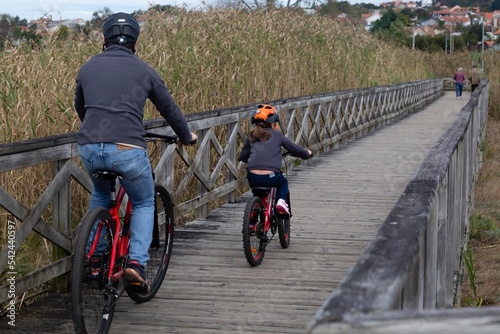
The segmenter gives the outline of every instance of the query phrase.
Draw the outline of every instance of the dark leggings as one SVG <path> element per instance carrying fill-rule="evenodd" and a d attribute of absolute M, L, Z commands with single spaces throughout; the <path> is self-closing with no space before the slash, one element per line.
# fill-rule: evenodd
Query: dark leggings
<path fill-rule="evenodd" d="M 277 191 L 276 195 L 277 199 L 282 199 L 287 201 L 288 187 L 288 182 L 285 176 L 278 172 L 274 172 L 273 174 L 265 175 L 255 174 L 247 171 L 247 179 L 250 186 L 251 187 L 259 186 L 276 187 Z"/>

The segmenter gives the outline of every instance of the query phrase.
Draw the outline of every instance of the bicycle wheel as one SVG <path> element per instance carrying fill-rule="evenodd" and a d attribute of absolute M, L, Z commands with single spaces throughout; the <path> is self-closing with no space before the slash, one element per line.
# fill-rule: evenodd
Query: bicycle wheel
<path fill-rule="evenodd" d="M 290 220 L 289 218 L 285 218 L 277 217 L 277 223 L 279 239 L 282 248 L 288 248 L 290 243 Z"/>
<path fill-rule="evenodd" d="M 76 333 L 108 333 L 114 313 L 116 297 L 106 291 L 107 278 L 115 224 L 108 210 L 101 208 L 97 208 L 86 214 L 83 219 L 77 237 L 72 265 L 72 283 L 71 294 L 73 319 Z"/>
<path fill-rule="evenodd" d="M 254 197 L 247 203 L 244 214 L 242 233 L 243 237 L 243 247 L 245 256 L 248 262 L 252 266 L 257 266 L 261 264 L 265 253 L 265 234 L 263 230 L 264 226 L 265 210 L 262 200 L 258 197 Z"/>
<path fill-rule="evenodd" d="M 132 287 L 128 287 L 126 291 L 131 299 L 138 303 L 146 302 L 153 298 L 158 291 L 162 284 L 167 271 L 172 251 L 174 235 L 174 215 L 172 202 L 168 192 L 162 185 L 155 185 L 155 209 L 153 233 L 152 243 L 149 249 L 149 253 L 150 259 L 145 269 L 146 278 L 150 284 L 150 288 L 148 292 L 142 292 L 137 290 Z"/>

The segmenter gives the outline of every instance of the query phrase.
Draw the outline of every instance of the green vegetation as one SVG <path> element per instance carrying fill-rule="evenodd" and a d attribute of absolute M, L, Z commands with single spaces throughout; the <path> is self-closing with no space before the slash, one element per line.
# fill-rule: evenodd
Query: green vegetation
<path fill-rule="evenodd" d="M 471 216 L 470 220 L 469 231 L 469 237 L 473 242 L 485 244 L 494 244 L 500 240 L 500 227 L 496 224 L 500 217 L 493 218 L 488 216 L 478 215 L 476 214 Z"/>
<path fill-rule="evenodd" d="M 473 256 L 471 250 L 467 249 L 463 254 L 465 265 L 468 275 L 471 289 L 473 293 L 473 299 L 471 300 L 466 299 L 466 304 L 472 304 L 477 307 L 481 306 L 483 301 L 481 297 L 479 296 L 477 291 L 476 276 L 476 270 L 474 266 Z"/>

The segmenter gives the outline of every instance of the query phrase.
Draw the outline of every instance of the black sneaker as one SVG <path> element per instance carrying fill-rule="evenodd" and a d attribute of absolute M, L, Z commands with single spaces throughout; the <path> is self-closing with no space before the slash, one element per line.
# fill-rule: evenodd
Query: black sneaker
<path fill-rule="evenodd" d="M 142 293 L 148 293 L 150 287 L 145 274 L 144 267 L 140 265 L 137 261 L 133 260 L 128 262 L 127 267 L 124 273 L 125 278 L 129 281 L 131 286 L 136 290 Z"/>
<path fill-rule="evenodd" d="M 142 283 L 146 282 L 146 278 L 145 274 L 144 267 L 140 265 L 137 261 L 133 260 L 132 260 L 128 262 L 127 267 L 124 274 L 127 279 L 132 283 Z"/>

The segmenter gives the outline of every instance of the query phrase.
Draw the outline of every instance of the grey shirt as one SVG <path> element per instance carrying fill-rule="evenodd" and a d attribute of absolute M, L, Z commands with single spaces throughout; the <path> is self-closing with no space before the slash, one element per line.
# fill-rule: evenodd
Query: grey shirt
<path fill-rule="evenodd" d="M 144 136 L 145 132 L 143 124 L 144 107 L 147 99 L 149 98 L 172 128 L 183 144 L 188 144 L 191 140 L 191 134 L 185 118 L 159 75 L 152 67 L 141 60 L 128 48 L 117 45 L 111 45 L 103 52 L 94 56 L 80 68 L 77 76 L 74 103 L 75 108 L 82 123 L 77 134 L 77 140 L 79 144 L 108 142 L 128 144 L 146 147 Z"/>
<path fill-rule="evenodd" d="M 272 135 L 267 141 L 256 141 L 252 143 L 250 141 L 250 136 L 247 137 L 239 157 L 239 161 L 247 162 L 246 170 L 271 170 L 277 172 L 281 171 L 282 159 L 282 155 L 281 146 L 293 155 L 305 159 L 309 159 L 309 152 L 303 148 L 294 143 L 281 132 L 270 128 L 266 128 L 266 131 L 270 131 Z"/>

